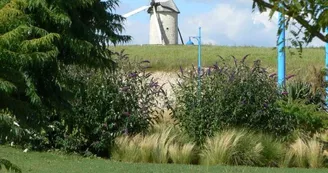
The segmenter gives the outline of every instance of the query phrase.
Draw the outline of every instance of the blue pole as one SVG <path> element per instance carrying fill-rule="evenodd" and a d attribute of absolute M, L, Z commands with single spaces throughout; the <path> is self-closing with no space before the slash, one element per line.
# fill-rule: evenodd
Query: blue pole
<path fill-rule="evenodd" d="M 285 18 L 283 14 L 279 12 L 279 17 L 278 21 L 279 27 L 279 31 L 280 33 L 278 39 L 278 86 L 280 87 L 284 86 L 285 82 L 285 69 L 286 71 L 285 62 Z"/>

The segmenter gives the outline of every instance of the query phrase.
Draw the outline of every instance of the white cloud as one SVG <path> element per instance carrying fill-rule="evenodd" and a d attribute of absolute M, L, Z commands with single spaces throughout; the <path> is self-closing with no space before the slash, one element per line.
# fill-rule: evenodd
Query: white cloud
<path fill-rule="evenodd" d="M 269 18 L 269 12 L 264 12 L 261 14 L 258 12 L 254 12 L 256 13 L 252 15 L 253 24 L 260 24 L 264 25 L 264 29 L 268 31 L 275 30 L 277 29 L 278 19 L 278 15 L 276 12 L 274 15 L 271 19 L 270 21 Z"/>
<path fill-rule="evenodd" d="M 250 0 L 221 0 L 219 4 L 218 2 L 213 0 L 206 0 L 205 2 L 214 7 L 211 10 L 197 14 L 192 12 L 196 9 L 188 9 L 188 11 L 182 11 L 179 17 L 179 27 L 182 33 L 184 41 L 186 42 L 189 36 L 194 36 L 198 34 L 198 26 L 202 27 L 203 44 L 209 44 L 241 46 L 247 45 L 250 46 L 268 46 L 272 47 L 276 45 L 278 17 L 276 13 L 270 21 L 269 18 L 269 13 L 267 12 L 261 14 L 257 12 L 252 12 Z M 134 39 L 130 44 L 148 44 L 149 20 L 149 16 L 147 13 L 143 12 L 128 19 L 125 26 L 126 30 L 125 34 L 131 35 Z M 316 39 L 309 45 L 314 46 L 323 46 L 324 44 L 320 40 Z M 195 0 L 190 0 L 197 4 L 205 1 Z M 291 38 L 293 36 L 287 31 L 287 38 Z M 125 9 L 130 8 L 125 6 Z"/>
<path fill-rule="evenodd" d="M 270 22 L 265 14 L 252 13 L 251 9 L 247 8 L 238 8 L 237 4 L 227 3 L 222 3 L 217 5 L 210 11 L 206 13 L 199 15 L 195 15 L 188 17 L 182 18 L 181 29 L 184 32 L 189 34 L 191 27 L 195 28 L 200 25 L 203 29 L 204 42 L 207 43 L 207 42 L 228 45 L 246 45 L 269 46 L 274 46 L 276 41 L 276 28 L 274 23 Z"/>

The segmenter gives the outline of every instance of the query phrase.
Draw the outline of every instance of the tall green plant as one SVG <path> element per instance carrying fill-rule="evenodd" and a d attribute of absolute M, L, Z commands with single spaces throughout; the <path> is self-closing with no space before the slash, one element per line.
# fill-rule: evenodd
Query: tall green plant
<path fill-rule="evenodd" d="M 0 108 L 8 108 L 14 111 L 15 114 L 22 114 L 27 111 L 30 106 L 29 105 L 35 106 L 41 104 L 41 95 L 37 89 L 38 88 L 33 71 L 37 69 L 43 69 L 47 64 L 52 62 L 59 52 L 53 43 L 60 37 L 58 34 L 49 32 L 39 27 L 34 26 L 29 15 L 24 12 L 28 6 L 28 2 L 20 0 L 5 0 L 0 5 L 0 61 L 1 65 L 0 70 L 0 93 L 1 99 L 0 104 Z"/>
<path fill-rule="evenodd" d="M 296 100 L 294 101 L 278 101 L 277 104 L 278 106 L 284 114 L 289 115 L 295 118 L 296 122 L 296 125 L 297 129 L 306 133 L 312 133 L 312 134 L 321 130 L 328 127 L 328 117 L 326 112 L 321 110 L 318 110 L 319 106 L 312 104 L 305 104 L 306 100 L 305 101 L 301 100 Z"/>
<path fill-rule="evenodd" d="M 12 113 L 7 110 L 0 110 L 0 144 L 3 144 L 9 141 L 13 142 L 18 140 L 22 137 L 23 133 L 22 129 L 18 123 L 16 119 L 12 114 Z"/>
<path fill-rule="evenodd" d="M 107 156 L 113 144 L 115 138 L 122 134 L 128 134 L 132 135 L 138 133 L 147 131 L 154 120 L 157 116 L 153 116 L 158 109 L 159 111 L 158 103 L 159 99 L 163 98 L 165 94 L 162 89 L 158 84 L 146 70 L 149 66 L 149 62 L 145 61 L 136 63 L 130 62 L 125 54 L 120 54 L 116 60 L 118 66 L 112 70 L 99 70 L 89 69 L 88 73 L 73 67 L 67 70 L 73 80 L 79 81 L 80 85 L 75 87 L 76 93 L 74 99 L 70 102 L 73 107 L 73 112 L 63 117 L 65 129 L 61 132 L 68 136 L 65 139 L 62 135 L 62 145 L 66 151 L 75 151 L 80 152 L 89 151 L 103 156 Z"/>
<path fill-rule="evenodd" d="M 176 105 L 173 106 L 174 113 L 174 117 L 177 118 L 180 124 L 189 134 L 193 138 L 199 143 L 203 142 L 207 136 L 212 136 L 215 132 L 224 127 L 246 127 L 270 132 L 276 135 L 285 135 L 294 129 L 294 119 L 289 115 L 283 115 L 274 104 L 279 97 L 275 82 L 269 76 L 263 67 L 261 67 L 259 61 L 255 61 L 253 66 L 248 66 L 244 57 L 239 63 L 234 57 L 234 63 L 226 63 L 222 60 L 221 65 L 216 64 L 205 71 L 201 72 L 200 87 L 198 83 L 197 71 L 187 72 L 181 71 L 180 78 L 180 82 L 174 89 L 177 99 Z"/>
<path fill-rule="evenodd" d="M 70 79 L 65 70 L 71 65 L 77 65 L 77 68 L 85 67 L 99 69 L 113 69 L 115 63 L 111 58 L 113 53 L 106 48 L 108 44 L 115 44 L 128 41 L 131 37 L 120 34 L 123 29 L 122 22 L 124 19 L 121 15 L 114 14 L 112 10 L 118 6 L 118 0 L 108 0 L 104 1 L 84 0 L 70 1 L 60 0 L 56 1 L 46 0 L 2 0 L 0 6 L 0 109 L 9 109 L 16 117 L 22 127 L 28 129 L 31 135 L 27 137 L 27 142 L 36 144 L 47 143 L 47 147 L 54 147 L 56 138 L 64 136 L 62 132 L 59 136 L 57 132 L 64 129 L 65 122 L 61 121 L 66 115 L 71 113 L 72 107 L 70 101 L 73 97 L 78 85 L 77 81 Z M 59 128 L 53 129 L 54 126 L 59 127 L 55 123 L 63 125 Z"/>

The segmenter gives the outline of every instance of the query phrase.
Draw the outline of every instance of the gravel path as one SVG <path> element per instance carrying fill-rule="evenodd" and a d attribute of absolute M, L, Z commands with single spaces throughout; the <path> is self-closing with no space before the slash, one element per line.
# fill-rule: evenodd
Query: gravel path
<path fill-rule="evenodd" d="M 172 72 L 167 72 L 155 71 L 157 72 L 152 72 L 152 76 L 153 76 L 155 80 L 157 80 L 159 85 L 163 85 L 164 84 L 163 88 L 166 93 L 167 93 L 168 97 L 170 100 L 174 98 L 173 93 L 172 87 L 171 87 L 170 83 L 172 84 L 176 84 L 178 79 L 178 77 L 176 73 Z"/>

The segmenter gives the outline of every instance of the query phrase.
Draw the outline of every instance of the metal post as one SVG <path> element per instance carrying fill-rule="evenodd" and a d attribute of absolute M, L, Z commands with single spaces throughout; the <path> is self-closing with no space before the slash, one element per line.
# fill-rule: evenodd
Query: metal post
<path fill-rule="evenodd" d="M 280 12 L 279 13 L 279 29 L 278 46 L 278 86 L 281 87 L 285 85 L 285 69 L 286 71 L 285 62 L 285 19 L 284 15 Z"/>

